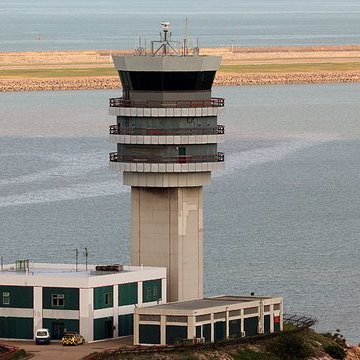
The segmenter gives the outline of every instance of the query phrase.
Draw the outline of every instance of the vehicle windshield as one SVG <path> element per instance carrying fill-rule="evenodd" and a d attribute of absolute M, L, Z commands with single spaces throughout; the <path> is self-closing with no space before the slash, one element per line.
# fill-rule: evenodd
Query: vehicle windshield
<path fill-rule="evenodd" d="M 48 336 L 48 335 L 47 331 L 37 331 L 37 336 Z"/>
<path fill-rule="evenodd" d="M 64 338 L 70 338 L 74 337 L 74 334 L 66 334 L 65 333 Z"/>

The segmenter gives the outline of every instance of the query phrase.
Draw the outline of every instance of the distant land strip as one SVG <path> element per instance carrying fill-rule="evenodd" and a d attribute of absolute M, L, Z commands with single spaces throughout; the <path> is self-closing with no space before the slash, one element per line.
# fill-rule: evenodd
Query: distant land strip
<path fill-rule="evenodd" d="M 202 49 L 202 54 L 217 55 L 222 55 L 222 62 L 215 80 L 215 85 L 224 86 L 290 84 L 341 83 L 355 83 L 360 82 L 360 46 L 313 46 L 311 47 L 280 47 L 258 48 L 220 48 Z M 59 51 L 16 53 L 0 53 L 0 92 L 54 90 L 120 89 L 120 81 L 111 61 L 111 54 L 131 54 L 132 52 L 123 50 L 103 51 Z"/>

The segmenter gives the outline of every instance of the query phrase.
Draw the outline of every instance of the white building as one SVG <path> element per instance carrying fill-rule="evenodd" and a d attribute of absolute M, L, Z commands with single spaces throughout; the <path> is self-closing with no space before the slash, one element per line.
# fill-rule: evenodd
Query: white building
<path fill-rule="evenodd" d="M 283 301 L 281 297 L 235 296 L 219 296 L 187 301 L 169 303 L 145 308 L 139 308 L 135 310 L 134 344 L 151 345 L 163 345 L 186 341 L 203 342 L 217 342 L 228 339 L 279 332 L 283 330 Z"/>
<path fill-rule="evenodd" d="M 166 269 L 150 267 L 120 267 L 120 271 L 96 271 L 94 266 L 88 266 L 88 271 L 81 265 L 76 272 L 75 265 L 55 264 L 40 264 L 23 261 L 14 265 L 5 265 L 0 272 L 0 338 L 17 339 L 32 339 L 37 328 L 49 328 L 53 339 L 60 339 L 65 331 L 75 331 L 81 333 L 87 342 L 109 338 L 133 335 L 133 315 L 135 307 L 149 306 L 166 302 Z"/>

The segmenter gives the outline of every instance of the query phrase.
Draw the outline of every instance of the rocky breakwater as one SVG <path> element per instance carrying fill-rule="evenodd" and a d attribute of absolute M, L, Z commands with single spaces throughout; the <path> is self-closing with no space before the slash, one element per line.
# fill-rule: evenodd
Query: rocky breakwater
<path fill-rule="evenodd" d="M 33 91 L 42 91 L 65 90 L 81 90 L 104 89 L 112 89 L 119 88 L 120 86 L 118 77 L 90 77 L 86 78 L 76 78 L 32 79 L 12 79 L 0 80 L 0 92 L 10 92 Z"/>
<path fill-rule="evenodd" d="M 360 82 L 360 72 L 328 72 L 306 73 L 220 73 L 216 75 L 215 85 L 220 86 L 262 85 L 295 84 L 339 83 L 353 83 Z M 107 89 L 115 89 L 120 87 L 119 77 L 113 76 L 108 77 L 67 78 L 27 79 L 6 79 L 0 80 L 0 92 L 42 91 L 65 90 L 84 90 Z"/>
<path fill-rule="evenodd" d="M 355 83 L 360 82 L 360 72 L 310 72 L 306 73 L 302 72 L 303 73 L 219 73 L 215 80 L 215 85 L 222 86 L 254 85 L 267 85 L 290 84 L 307 84 L 330 83 Z"/>

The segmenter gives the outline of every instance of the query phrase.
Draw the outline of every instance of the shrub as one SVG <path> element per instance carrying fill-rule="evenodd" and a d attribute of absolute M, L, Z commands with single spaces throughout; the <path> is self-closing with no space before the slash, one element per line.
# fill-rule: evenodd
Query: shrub
<path fill-rule="evenodd" d="M 277 360 L 278 358 L 266 353 L 260 352 L 255 351 L 250 349 L 243 349 L 239 351 L 239 352 L 234 358 L 237 360 Z"/>
<path fill-rule="evenodd" d="M 337 329 L 335 333 L 331 333 L 329 332 L 321 334 L 325 337 L 330 339 L 335 342 L 339 345 L 344 348 L 346 347 L 346 340 L 342 334 L 341 335 L 341 330 Z"/>
<path fill-rule="evenodd" d="M 324 347 L 325 352 L 331 356 L 332 358 L 340 360 L 344 360 L 346 357 L 346 351 L 344 348 L 337 344 L 331 344 Z"/>
<path fill-rule="evenodd" d="M 277 356 L 283 360 L 302 360 L 307 358 L 313 355 L 313 349 L 306 343 L 304 338 L 301 334 L 297 333 L 283 333 L 277 338 L 267 346 L 268 351 Z"/>

